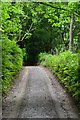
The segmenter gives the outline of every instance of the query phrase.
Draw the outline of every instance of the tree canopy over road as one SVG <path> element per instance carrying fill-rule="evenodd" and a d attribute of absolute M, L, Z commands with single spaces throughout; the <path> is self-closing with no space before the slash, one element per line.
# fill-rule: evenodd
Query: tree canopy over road
<path fill-rule="evenodd" d="M 2 17 L 1 19 L 2 23 L 1 30 L 3 34 L 2 33 L 2 38 L 5 39 L 6 37 L 11 40 L 14 40 L 19 44 L 21 48 L 25 48 L 28 54 L 30 54 L 32 50 L 35 54 L 35 51 L 39 53 L 39 52 L 43 51 L 50 52 L 50 50 L 52 47 L 55 52 L 58 51 L 58 52 L 70 49 L 72 51 L 77 51 L 79 46 L 79 42 L 80 30 L 79 32 L 80 24 L 80 2 L 70 2 L 56 3 L 52 2 L 48 3 L 40 2 L 34 3 L 36 2 L 25 2 L 27 3 L 22 2 L 18 3 L 19 2 L 13 3 L 9 3 L 3 2 L 1 8 L 2 6 Z M 28 48 L 29 46 L 30 50 Z M 31 47 L 32 46 L 34 47 Z"/>
<path fill-rule="evenodd" d="M 3 41 L 2 46 L 3 53 L 1 54 L 3 55 L 2 62 L 2 69 L 3 73 L 2 77 L 3 91 L 5 94 L 9 87 L 10 88 L 12 81 L 12 80 L 22 67 L 22 65 L 36 65 L 38 61 L 38 55 L 42 52 L 53 53 L 51 54 L 55 55 L 59 54 L 67 50 L 71 51 L 73 55 L 75 53 L 78 58 L 75 59 L 78 59 L 74 61 L 78 62 L 74 64 L 74 70 L 77 63 L 77 69 L 76 67 L 77 73 L 77 78 L 75 78 L 75 81 L 79 80 L 76 84 L 80 85 L 80 77 L 79 79 L 80 73 L 79 75 L 80 69 L 80 55 L 79 51 L 80 47 L 80 2 L 1 2 L 1 13 L 2 15 L 1 20 L 2 24 L 1 25 L 0 30 L 2 33 L 2 37 L 1 35 L 2 40 L 0 42 Z M 70 61 L 72 66 L 73 57 L 68 60 L 69 61 Z M 78 91 L 79 96 L 80 95 L 80 91 Z M 71 80 L 73 76 L 73 74 L 72 73 Z"/>

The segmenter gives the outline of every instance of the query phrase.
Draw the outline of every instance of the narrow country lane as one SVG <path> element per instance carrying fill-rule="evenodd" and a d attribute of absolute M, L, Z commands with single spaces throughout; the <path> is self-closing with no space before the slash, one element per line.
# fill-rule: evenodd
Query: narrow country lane
<path fill-rule="evenodd" d="M 72 99 L 66 92 L 60 84 L 56 79 L 57 78 L 53 75 L 51 73 L 49 70 L 39 66 L 31 66 L 29 67 L 23 67 L 23 69 L 20 73 L 19 77 L 16 79 L 18 79 L 12 91 L 10 91 L 9 95 L 3 101 L 3 118 L 78 118 L 79 116 L 78 110 L 77 109 Z"/>

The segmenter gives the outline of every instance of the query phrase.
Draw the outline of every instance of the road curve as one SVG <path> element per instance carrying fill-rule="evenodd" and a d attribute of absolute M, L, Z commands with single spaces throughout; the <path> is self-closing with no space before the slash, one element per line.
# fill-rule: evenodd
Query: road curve
<path fill-rule="evenodd" d="M 3 99 L 3 118 L 79 118 L 79 112 L 78 112 L 76 107 L 73 101 L 69 95 L 66 92 L 56 79 L 54 75 L 53 75 L 47 70 L 46 69 L 39 66 L 32 66 L 28 67 L 24 67 L 22 71 L 21 71 L 16 84 L 14 87 L 13 92 L 12 90 L 4 101 Z"/>

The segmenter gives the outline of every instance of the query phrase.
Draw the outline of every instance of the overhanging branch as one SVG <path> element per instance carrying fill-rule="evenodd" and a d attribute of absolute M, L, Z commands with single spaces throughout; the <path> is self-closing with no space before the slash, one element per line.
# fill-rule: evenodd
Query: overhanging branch
<path fill-rule="evenodd" d="M 22 41 L 23 41 L 23 40 L 29 32 L 30 32 L 33 25 L 33 21 L 30 26 L 29 30 L 27 30 L 27 31 L 24 35 L 20 41 L 20 39 L 16 42 Z"/>
<path fill-rule="evenodd" d="M 53 5 L 42 2 L 37 3 L 39 4 L 39 3 L 44 5 L 49 6 L 52 8 L 60 9 L 61 10 L 65 10 L 69 12 L 71 12 L 69 9 L 57 7 L 55 6 L 51 6 Z M 72 13 L 79 17 L 80 16 L 78 12 L 73 10 L 74 13 Z"/>

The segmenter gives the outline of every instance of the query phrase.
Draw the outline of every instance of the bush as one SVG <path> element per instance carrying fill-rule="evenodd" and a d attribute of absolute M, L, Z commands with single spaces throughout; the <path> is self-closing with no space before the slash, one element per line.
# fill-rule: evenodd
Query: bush
<path fill-rule="evenodd" d="M 78 62 L 80 59 L 80 54 L 73 54 L 73 53 L 69 51 L 64 51 L 66 52 L 61 53 L 58 55 L 53 55 L 41 53 L 39 56 L 39 58 L 40 64 L 44 65 L 50 68 L 57 76 L 61 83 L 63 83 L 66 88 L 71 92 L 72 96 L 74 96 L 76 100 L 80 100 L 80 80 L 79 76 L 80 74 L 79 72 L 80 70 Z"/>
<path fill-rule="evenodd" d="M 38 57 L 38 64 L 41 64 L 46 65 L 46 59 L 47 61 L 47 58 L 49 63 L 49 58 L 53 56 L 52 55 L 45 52 L 46 53 L 40 53 Z"/>
<path fill-rule="evenodd" d="M 26 48 L 24 48 L 22 49 L 23 57 L 23 65 L 27 65 L 26 64 L 28 58 L 28 55 L 26 51 Z"/>
<path fill-rule="evenodd" d="M 8 91 L 12 83 L 12 81 L 14 77 L 19 71 L 21 69 L 22 65 L 23 58 L 22 51 L 19 47 L 18 44 L 17 46 L 15 41 L 11 41 L 7 39 L 5 40 L 3 40 L 2 43 L 2 92 L 5 93 Z"/>

